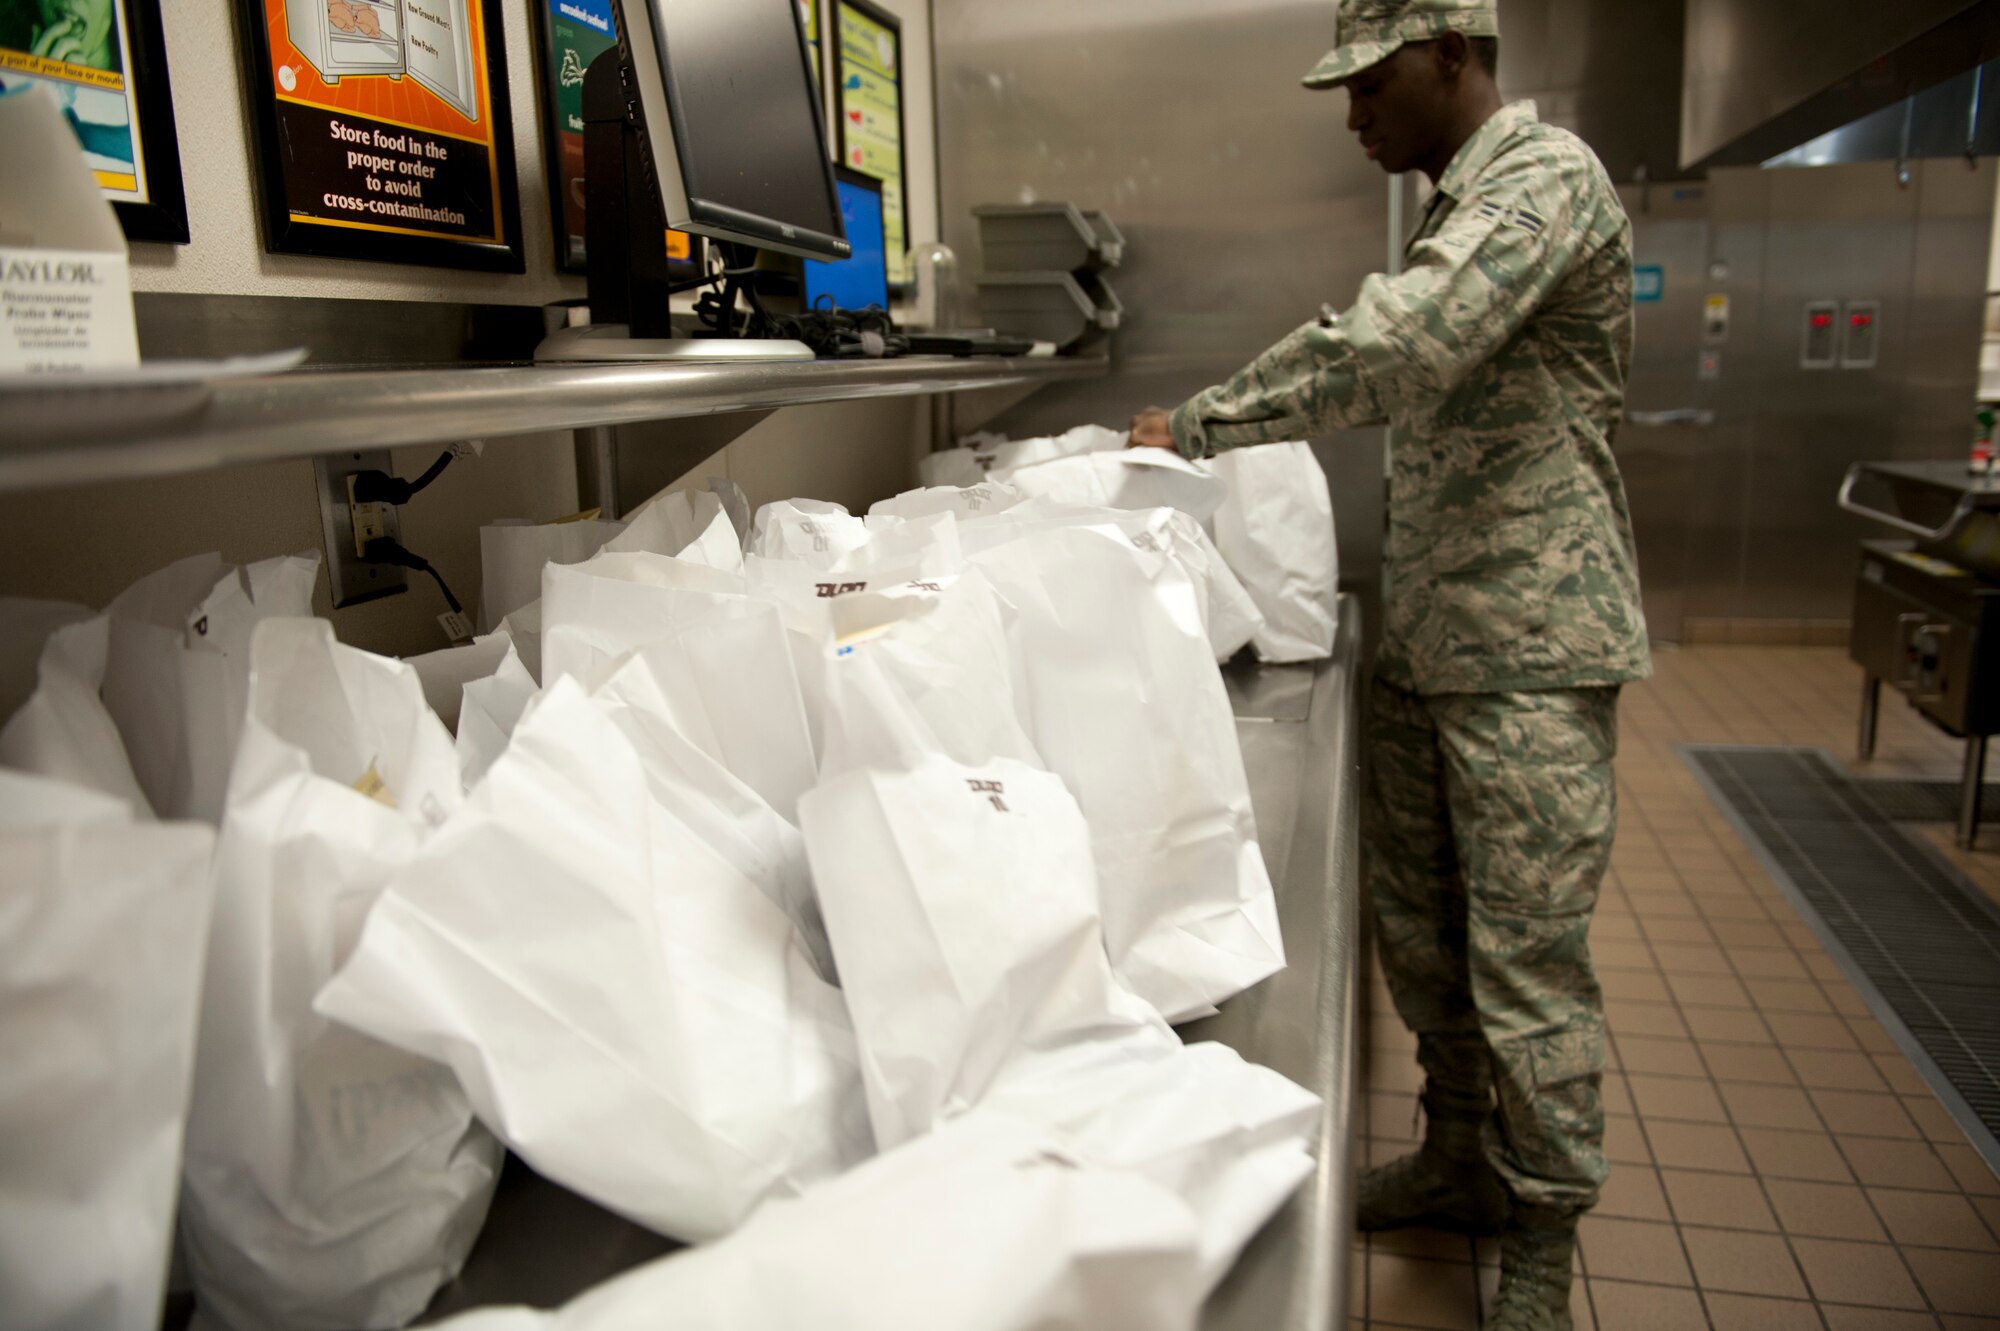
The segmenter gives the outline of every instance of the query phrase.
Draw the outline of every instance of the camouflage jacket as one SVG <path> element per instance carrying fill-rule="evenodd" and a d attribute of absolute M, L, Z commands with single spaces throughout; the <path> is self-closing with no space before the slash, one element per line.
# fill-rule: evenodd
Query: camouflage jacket
<path fill-rule="evenodd" d="M 1439 183 L 1398 277 L 1369 277 L 1351 309 L 1300 328 L 1230 380 L 1195 397 L 1172 413 L 1174 439 L 1187 457 L 1385 422 L 1392 426 L 1386 566 L 1387 623 L 1377 669 L 1387 681 L 1421 693 L 1478 693 L 1613 685 L 1647 676 L 1650 666 L 1629 512 L 1612 448 L 1622 415 L 1633 338 L 1631 226 L 1596 156 L 1572 134 L 1540 123 L 1530 102 L 1500 111 L 1462 148 Z"/>

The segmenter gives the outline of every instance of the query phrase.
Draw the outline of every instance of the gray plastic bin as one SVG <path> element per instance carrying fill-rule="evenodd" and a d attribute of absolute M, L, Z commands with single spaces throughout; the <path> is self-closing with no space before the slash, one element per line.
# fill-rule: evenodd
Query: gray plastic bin
<path fill-rule="evenodd" d="M 1103 268 L 1117 268 L 1122 262 L 1124 239 L 1120 231 L 1107 215 L 1101 211 L 1084 210 L 1082 214 L 1095 233 Z"/>
<path fill-rule="evenodd" d="M 972 210 L 979 226 L 984 270 L 989 273 L 1075 272 L 1113 267 L 1122 255 L 1122 236 L 1113 241 L 1110 254 L 1097 226 L 1071 203 L 1040 203 L 1025 205 L 982 205 Z M 1115 237 L 1117 233 L 1107 220 L 1104 227 Z"/>
<path fill-rule="evenodd" d="M 982 321 L 1001 332 L 1052 343 L 1060 349 L 1071 348 L 1093 333 L 1115 329 L 1122 316 L 1122 307 L 1108 289 L 1097 283 L 1106 298 L 1100 305 L 1075 277 L 1066 272 L 990 273 L 979 280 L 978 291 Z"/>

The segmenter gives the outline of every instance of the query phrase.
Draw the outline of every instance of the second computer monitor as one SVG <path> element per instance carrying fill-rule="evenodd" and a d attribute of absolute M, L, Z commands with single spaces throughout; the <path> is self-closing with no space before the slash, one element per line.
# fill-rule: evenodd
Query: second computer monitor
<path fill-rule="evenodd" d="M 826 152 L 820 96 L 797 0 L 622 0 L 621 46 L 629 58 L 652 154 L 655 178 L 668 228 L 806 257 L 837 258 L 847 255 Z"/>
<path fill-rule="evenodd" d="M 853 255 L 840 263 L 807 260 L 804 266 L 804 295 L 808 308 L 823 308 L 829 304 L 839 309 L 858 310 L 872 306 L 889 307 L 889 287 L 882 184 L 873 178 L 837 165 L 835 171 L 840 210 Z"/>

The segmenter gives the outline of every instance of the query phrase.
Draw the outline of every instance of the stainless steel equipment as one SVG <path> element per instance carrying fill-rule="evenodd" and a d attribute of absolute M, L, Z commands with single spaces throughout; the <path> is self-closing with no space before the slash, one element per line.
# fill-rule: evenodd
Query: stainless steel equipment
<path fill-rule="evenodd" d="M 1627 389 L 1627 422 L 1613 448 L 1625 484 L 1637 542 L 1645 614 L 1650 633 L 1658 641 L 1683 642 L 1691 552 L 1706 536 L 1697 530 L 1698 495 L 1705 482 L 1707 453 L 1715 444 L 1717 384 L 1701 379 L 1709 239 L 1707 185 L 1693 183 L 1662 187 L 1625 186 L 1619 193 L 1634 224 L 1634 259 L 1639 272 L 1651 274 L 1650 298 L 1636 305 L 1637 349 Z"/>
<path fill-rule="evenodd" d="M 1688 0 L 1681 158 L 1684 163 L 1741 164 L 1759 163 L 2000 55 L 2000 0 L 1908 0 L 1887 6 L 1875 0 L 1822 0 L 1814 4 L 1775 4 L 1767 0 Z"/>
<path fill-rule="evenodd" d="M 1985 306 L 1983 274 L 1992 228 L 1996 170 L 1984 159 L 1975 171 L 1950 160 L 1916 163 L 1910 188 L 1899 189 L 1891 167 L 1875 164 L 1796 170 L 1717 169 L 1706 183 L 1620 190 L 1634 223 L 1636 262 L 1655 269 L 1659 299 L 1638 306 L 1638 341 L 1628 400 L 1633 419 L 1616 443 L 1637 530 L 1649 626 L 1664 641 L 1844 642 L 1852 598 L 1852 551 L 1869 527 L 1826 502 L 1853 463 L 1873 459 L 1924 461 L 1961 458 L 1969 438 Z M 1819 368 L 1806 368 L 1806 323 L 1815 304 L 1830 318 Z M 1855 315 L 1872 316 L 1867 344 L 1843 336 Z"/>
<path fill-rule="evenodd" d="M 1866 670 L 1858 747 L 1863 761 L 1873 756 L 1881 686 L 1886 680 L 1929 719 L 1967 744 L 1957 840 L 1970 850 L 1978 830 L 1989 736 L 2000 732 L 2000 479 L 1970 476 L 1963 463 L 1856 464 L 1839 493 L 1841 508 L 1904 532 L 1912 541 L 1864 541 L 1854 596 L 1852 656 Z M 1878 508 L 1856 497 L 1863 490 L 1887 489 L 1893 509 Z"/>
<path fill-rule="evenodd" d="M 1128 310 L 1113 345 L 1111 377 L 1101 384 L 1055 386 L 990 418 L 990 426 L 1019 437 L 1063 430 L 1085 421 L 1120 426 L 1147 404 L 1170 406 L 1228 377 L 1330 303 L 1347 304 L 1367 276 L 1382 270 L 1389 247 L 1387 185 L 1346 134 L 1344 97 L 1303 90 L 1298 80 L 1332 45 L 1335 12 L 1328 0 L 933 0 L 942 237 L 961 256 L 977 252 L 974 207 L 993 201 L 1067 200 L 1114 217 L 1128 242 L 1114 283 Z M 1345 583 L 1366 587 L 1379 569 L 1384 501 L 1383 432 L 1370 429 L 1314 441 L 1333 490 Z"/>

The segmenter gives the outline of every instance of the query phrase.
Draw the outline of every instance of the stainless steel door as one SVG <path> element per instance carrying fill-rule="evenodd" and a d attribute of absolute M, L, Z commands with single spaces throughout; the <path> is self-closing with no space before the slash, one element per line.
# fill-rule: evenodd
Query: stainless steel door
<path fill-rule="evenodd" d="M 1709 224 L 1706 186 L 1690 185 L 1623 188 L 1621 196 L 1634 224 L 1634 256 L 1639 279 L 1636 352 L 1628 392 L 1628 420 L 1614 447 L 1626 485 L 1638 546 L 1645 614 L 1654 639 L 1672 642 L 1681 640 L 1695 531 L 1691 519 L 1703 471 L 1699 458 L 1712 437 L 1715 406 L 1713 385 L 1700 379 L 1708 289 Z"/>

